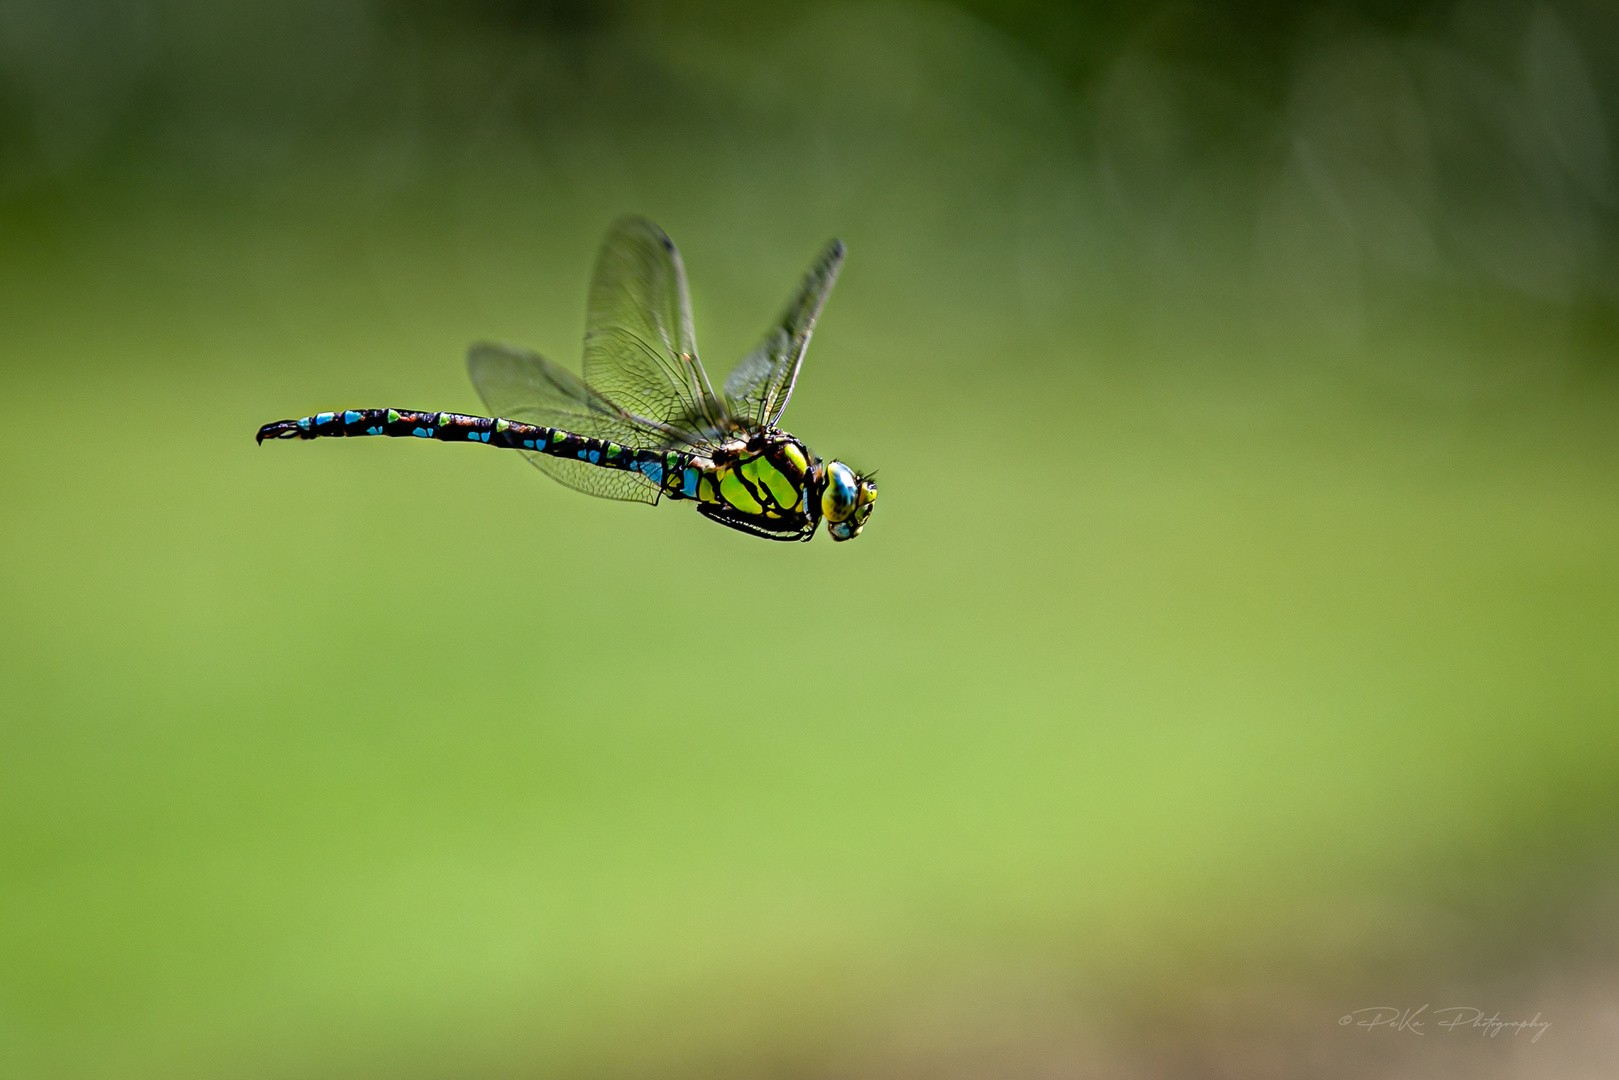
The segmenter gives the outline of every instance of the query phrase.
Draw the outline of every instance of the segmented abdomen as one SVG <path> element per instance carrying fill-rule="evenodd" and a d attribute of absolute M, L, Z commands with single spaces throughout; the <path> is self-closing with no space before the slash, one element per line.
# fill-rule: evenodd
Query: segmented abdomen
<path fill-rule="evenodd" d="M 303 439 L 372 436 L 423 438 L 456 442 L 472 442 L 578 460 L 604 468 L 639 471 L 661 487 L 670 498 L 695 498 L 696 477 L 689 455 L 674 451 L 639 449 L 551 427 L 532 425 L 504 419 L 442 412 L 423 412 L 393 409 L 362 409 L 323 413 L 264 425 L 257 433 L 258 443 L 268 439 Z"/>

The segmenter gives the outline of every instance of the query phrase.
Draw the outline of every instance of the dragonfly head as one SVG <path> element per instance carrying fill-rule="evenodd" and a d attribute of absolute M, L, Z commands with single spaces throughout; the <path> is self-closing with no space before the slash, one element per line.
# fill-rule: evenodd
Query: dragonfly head
<path fill-rule="evenodd" d="M 858 535 L 872 511 L 877 493 L 875 482 L 840 462 L 832 460 L 825 468 L 821 502 L 822 512 L 828 523 L 828 533 L 834 541 L 848 540 Z"/>

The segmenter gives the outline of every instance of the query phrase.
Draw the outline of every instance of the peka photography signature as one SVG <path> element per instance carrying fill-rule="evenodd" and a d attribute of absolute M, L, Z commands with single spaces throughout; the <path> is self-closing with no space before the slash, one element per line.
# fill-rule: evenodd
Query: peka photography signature
<path fill-rule="evenodd" d="M 1339 1018 L 1339 1026 L 1357 1026 L 1369 1031 L 1382 1028 L 1425 1036 L 1429 1027 L 1451 1033 L 1460 1028 L 1474 1030 L 1492 1039 L 1506 1030 L 1514 1036 L 1527 1032 L 1532 1033 L 1529 1041 L 1536 1042 L 1552 1024 L 1542 1019 L 1539 1011 L 1530 1020 L 1503 1020 L 1497 1012 L 1486 1015 L 1485 1010 L 1469 1007 L 1446 1007 L 1429 1012 L 1429 1004 L 1416 1009 L 1403 1009 L 1392 1007 L 1369 1007 L 1356 1010 Z"/>

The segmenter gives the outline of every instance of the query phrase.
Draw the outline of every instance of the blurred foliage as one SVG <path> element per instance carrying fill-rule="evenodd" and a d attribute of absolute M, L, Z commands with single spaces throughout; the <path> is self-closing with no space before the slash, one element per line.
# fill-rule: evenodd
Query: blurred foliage
<path fill-rule="evenodd" d="M 1614 183 L 1609 126 L 1619 94 L 1616 18 L 1610 5 L 1574 0 L 1554 6 L 1477 0 L 1456 4 L 1173 3 L 1076 5 L 1025 3 L 965 6 L 984 22 L 899 6 L 766 5 L 400 0 L 385 3 L 199 4 L 179 0 L 10 0 L 0 11 L 0 183 L 17 198 L 65 182 L 119 177 L 163 161 L 163 185 L 267 176 L 296 160 L 422 145 L 410 167 L 421 177 L 493 124 L 516 122 L 534 147 L 586 126 L 730 124 L 737 105 L 806 134 L 835 120 L 839 103 L 870 99 L 890 125 L 931 124 L 944 137 L 957 109 L 978 109 L 985 93 L 1002 95 L 1032 169 L 1019 173 L 1037 243 L 1065 270 L 1097 270 L 1052 288 L 1057 295 L 1124 293 L 1130 302 L 1187 266 L 1187 279 L 1167 285 L 1176 309 L 1258 304 L 1271 317 L 1280 302 L 1312 328 L 1318 315 L 1351 332 L 1407 305 L 1424 321 L 1449 305 L 1510 304 L 1567 306 L 1591 355 L 1607 354 L 1615 302 Z M 837 139 L 804 146 L 811 155 L 838 154 Z M 928 82 L 904 82 L 942 60 Z"/>

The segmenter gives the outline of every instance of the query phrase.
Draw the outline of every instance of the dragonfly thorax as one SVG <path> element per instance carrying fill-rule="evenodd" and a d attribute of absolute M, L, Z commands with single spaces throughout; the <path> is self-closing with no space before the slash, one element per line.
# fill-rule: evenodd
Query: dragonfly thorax
<path fill-rule="evenodd" d="M 692 467 L 697 471 L 696 492 L 700 513 L 733 528 L 774 539 L 807 540 L 812 537 L 822 517 L 827 518 L 829 535 L 838 542 L 858 535 L 871 512 L 876 494 L 875 484 L 840 462 L 823 463 L 796 438 L 778 430 L 752 432 L 745 438 L 732 438 L 709 450 L 709 456 L 693 458 Z"/>
<path fill-rule="evenodd" d="M 797 439 L 781 431 L 755 432 L 746 439 L 732 439 L 711 450 L 708 458 L 696 458 L 693 463 L 698 472 L 696 495 L 701 513 L 733 528 L 778 540 L 810 539 L 823 515 L 823 489 L 827 481 L 826 467 Z"/>
<path fill-rule="evenodd" d="M 693 457 L 691 466 L 697 473 L 695 491 L 701 513 L 733 528 L 774 539 L 809 540 L 824 516 L 828 523 L 828 534 L 837 542 L 857 537 L 872 512 L 876 495 L 876 483 L 839 461 L 821 462 L 795 437 L 774 430 L 727 442 L 711 450 L 709 458 Z"/>

